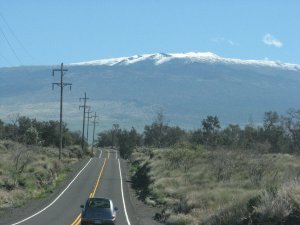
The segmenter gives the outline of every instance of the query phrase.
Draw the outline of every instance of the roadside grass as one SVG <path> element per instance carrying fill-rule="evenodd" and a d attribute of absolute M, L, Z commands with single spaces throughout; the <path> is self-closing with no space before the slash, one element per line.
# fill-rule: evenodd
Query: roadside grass
<path fill-rule="evenodd" d="M 62 161 L 58 160 L 57 148 L 49 148 L 51 147 L 44 148 L 37 146 L 27 146 L 7 140 L 0 141 L 0 211 L 2 209 L 18 207 L 22 205 L 29 199 L 42 197 L 51 192 L 65 179 L 73 164 L 78 161 L 78 157 L 80 150 L 80 148 L 73 146 L 69 148 L 65 148 L 63 155 L 64 156 Z"/>
<path fill-rule="evenodd" d="M 169 225 L 185 225 L 192 224 L 215 225 L 268 224 L 268 220 L 275 224 L 284 220 L 292 213 L 300 209 L 300 156 L 285 154 L 264 154 L 252 151 L 232 151 L 224 149 L 207 150 L 203 147 L 178 146 L 173 148 L 163 149 L 139 149 L 134 152 L 131 159 L 132 164 L 131 171 L 133 175 L 133 184 L 139 195 L 146 203 L 163 207 L 162 213 L 156 218 Z"/>

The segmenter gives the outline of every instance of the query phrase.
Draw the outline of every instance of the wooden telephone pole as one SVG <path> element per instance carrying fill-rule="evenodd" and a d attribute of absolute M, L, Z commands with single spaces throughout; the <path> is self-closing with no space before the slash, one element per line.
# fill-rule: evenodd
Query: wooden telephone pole
<path fill-rule="evenodd" d="M 86 113 L 87 115 L 87 143 L 89 143 L 89 127 L 90 119 L 93 117 L 89 115 L 93 112 L 91 110 L 90 112 L 90 107 Z"/>
<path fill-rule="evenodd" d="M 52 88 L 54 91 L 54 86 L 56 85 L 60 87 L 60 138 L 59 155 L 59 160 L 61 160 L 62 154 L 63 138 L 62 140 L 63 134 L 63 120 L 62 122 L 63 114 L 63 90 L 65 86 L 70 86 L 70 91 L 71 89 L 71 83 L 64 83 L 63 80 L 64 72 L 68 71 L 68 70 L 63 68 L 63 63 L 61 63 L 61 68 L 59 69 L 53 69 L 52 72 L 53 77 L 55 73 L 56 72 L 60 72 L 61 77 L 60 82 L 54 83 L 52 83 Z"/>
<path fill-rule="evenodd" d="M 93 117 L 92 115 L 92 118 L 94 118 L 93 123 L 93 132 L 92 147 L 92 155 L 94 152 L 93 153 L 94 142 L 95 128 L 97 122 L 96 121 L 97 116 L 98 117 L 100 117 L 96 115 L 96 111 Z"/>
<path fill-rule="evenodd" d="M 85 117 L 86 112 L 86 108 L 90 108 L 90 107 L 86 105 L 86 102 L 89 98 L 86 97 L 86 91 L 85 94 L 84 98 L 80 98 L 79 100 L 81 101 L 82 99 L 84 102 L 85 103 L 81 106 L 79 106 L 79 109 L 82 108 L 84 109 L 83 116 L 83 121 L 82 136 L 82 141 L 81 145 L 83 151 L 84 149 L 84 145 L 85 139 L 84 141 L 85 127 L 85 121 L 86 115 Z"/>

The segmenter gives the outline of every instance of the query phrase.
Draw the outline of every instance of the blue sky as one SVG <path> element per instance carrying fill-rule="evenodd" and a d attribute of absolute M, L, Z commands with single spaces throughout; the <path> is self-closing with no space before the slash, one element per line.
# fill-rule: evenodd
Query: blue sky
<path fill-rule="evenodd" d="M 68 0 L 0 0 L 0 67 L 8 66 L 57 64 L 61 62 L 68 63 L 105 58 L 128 56 L 138 54 L 162 52 L 166 53 L 179 52 L 205 52 L 209 51 L 224 57 L 247 59 L 267 59 L 300 64 L 300 0 L 290 0 L 202 0 L 144 0 Z"/>

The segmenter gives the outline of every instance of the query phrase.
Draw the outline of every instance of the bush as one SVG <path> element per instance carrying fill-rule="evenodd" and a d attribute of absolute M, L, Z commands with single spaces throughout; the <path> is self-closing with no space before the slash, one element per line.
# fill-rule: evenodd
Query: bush
<path fill-rule="evenodd" d="M 259 205 L 255 207 L 254 213 L 255 213 L 259 216 L 261 220 L 265 221 L 269 219 L 269 218 L 273 218 L 275 220 L 279 221 L 281 220 L 292 212 L 292 208 L 289 202 L 289 198 L 287 193 L 282 190 L 279 192 L 274 196 L 274 194 L 269 192 L 265 191 L 262 193 L 260 203 Z"/>
<path fill-rule="evenodd" d="M 248 167 L 249 177 L 251 181 L 251 183 L 255 186 L 259 186 L 265 174 L 270 171 L 271 167 L 269 160 L 263 157 L 261 158 L 256 158 L 249 163 Z"/>
<path fill-rule="evenodd" d="M 169 225 L 195 225 L 197 224 L 195 220 L 191 217 L 189 215 L 181 214 L 175 214 L 177 215 L 172 215 L 167 219 L 166 224 Z"/>
<path fill-rule="evenodd" d="M 53 184 L 53 182 L 54 178 L 55 178 L 53 173 L 52 170 L 38 169 L 40 170 L 35 171 L 34 175 L 36 179 L 38 187 L 40 188 L 44 188 L 48 186 Z"/>
<path fill-rule="evenodd" d="M 25 135 L 25 143 L 29 145 L 36 145 L 39 141 L 39 134 L 36 128 L 32 127 L 31 127 L 27 129 Z"/>
<path fill-rule="evenodd" d="M 16 183 L 15 182 L 12 178 L 8 177 L 6 177 L 3 179 L 4 183 L 3 185 L 4 187 L 7 191 L 11 191 L 16 187 Z"/>

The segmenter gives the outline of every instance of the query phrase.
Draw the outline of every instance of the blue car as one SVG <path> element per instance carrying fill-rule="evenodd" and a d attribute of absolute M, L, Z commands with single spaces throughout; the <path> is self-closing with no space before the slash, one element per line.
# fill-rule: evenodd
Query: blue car
<path fill-rule="evenodd" d="M 104 198 L 90 198 L 86 201 L 85 205 L 81 205 L 82 210 L 81 219 L 81 225 L 96 225 L 100 224 L 103 225 L 110 224 L 115 225 L 117 207 L 114 207 L 112 200 Z"/>

